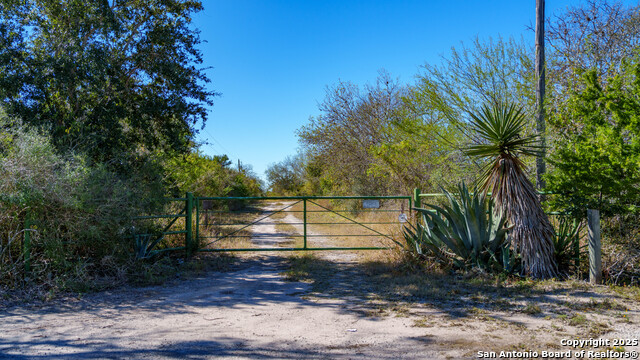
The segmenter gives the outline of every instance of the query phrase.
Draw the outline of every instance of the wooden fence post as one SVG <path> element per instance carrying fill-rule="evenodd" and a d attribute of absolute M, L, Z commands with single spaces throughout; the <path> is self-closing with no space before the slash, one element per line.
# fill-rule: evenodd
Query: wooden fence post
<path fill-rule="evenodd" d="M 575 239 L 574 247 L 573 252 L 574 250 L 574 265 L 577 273 L 579 273 L 580 265 L 580 238 L 579 233 L 580 229 L 579 228 L 581 220 L 574 218 L 573 223 L 574 228 L 578 228 L 578 232 L 577 235 L 577 239 Z"/>
<path fill-rule="evenodd" d="M 600 217 L 599 210 L 589 209 L 587 210 L 588 234 L 589 260 L 589 275 L 590 283 L 595 284 L 601 284 L 602 282 L 601 246 L 600 231 Z"/>

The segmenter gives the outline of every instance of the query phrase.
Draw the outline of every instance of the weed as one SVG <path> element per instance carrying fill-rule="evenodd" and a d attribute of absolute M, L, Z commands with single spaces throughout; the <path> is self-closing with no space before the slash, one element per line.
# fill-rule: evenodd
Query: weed
<path fill-rule="evenodd" d="M 542 313 L 542 311 L 540 307 L 536 304 L 534 304 L 528 303 L 522 311 L 524 313 L 530 315 L 536 315 Z"/>
<path fill-rule="evenodd" d="M 575 314 L 575 315 L 570 318 L 569 317 L 568 324 L 571 326 L 581 326 L 586 324 L 587 320 L 586 316 L 582 314 Z"/>
<path fill-rule="evenodd" d="M 475 307 L 472 307 L 469 311 L 469 313 L 476 315 L 488 314 L 487 313 L 489 312 L 486 310 Z"/>
<path fill-rule="evenodd" d="M 580 301 L 564 301 L 559 303 L 559 305 L 567 307 L 573 310 L 580 311 L 610 310 L 622 310 L 625 308 L 613 300 L 606 298 L 600 301 L 591 298 L 588 302 Z"/>
<path fill-rule="evenodd" d="M 433 327 L 434 325 L 430 319 L 426 317 L 421 317 L 423 318 L 416 319 L 414 320 L 413 325 L 415 327 L 420 327 L 424 328 Z"/>
<path fill-rule="evenodd" d="M 589 327 L 588 334 L 589 336 L 596 337 L 601 336 L 613 330 L 610 325 L 604 322 L 592 322 Z"/>

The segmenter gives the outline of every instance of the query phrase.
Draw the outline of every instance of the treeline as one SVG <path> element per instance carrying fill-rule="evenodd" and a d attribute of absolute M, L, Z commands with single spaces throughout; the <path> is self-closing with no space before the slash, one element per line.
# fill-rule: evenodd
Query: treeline
<path fill-rule="evenodd" d="M 526 135 L 535 133 L 535 98 L 534 47 L 522 40 L 497 38 L 484 40 L 476 39 L 469 45 L 453 48 L 440 64 L 425 64 L 413 84 L 402 84 L 383 70 L 373 84 L 361 86 L 344 81 L 327 87 L 325 99 L 319 105 L 319 115 L 313 116 L 297 131 L 300 147 L 299 153 L 271 166 L 266 173 L 271 191 L 277 193 L 303 193 L 372 195 L 407 194 L 416 186 L 427 192 L 438 192 L 440 188 L 453 189 L 460 181 L 473 182 L 484 165 L 464 155 L 462 150 L 474 141 L 475 134 L 468 128 L 469 114 L 477 112 L 482 105 L 501 101 L 514 103 L 525 109 L 529 122 Z M 572 193 L 563 205 L 590 206 L 604 209 L 619 201 L 634 203 L 637 199 L 632 185 L 637 184 L 634 155 L 636 130 L 631 119 L 636 117 L 637 76 L 640 33 L 640 8 L 607 1 L 588 1 L 547 19 L 546 95 L 545 100 L 547 173 L 545 188 L 550 191 Z M 590 179 L 580 179 L 580 168 L 589 169 Z M 595 153 L 606 154 L 607 162 L 594 159 Z M 577 147 L 589 147 L 594 154 L 588 156 Z M 535 158 L 525 158 L 525 162 L 531 169 Z M 608 139 L 594 140 L 605 135 Z"/>
<path fill-rule="evenodd" d="M 535 100 L 534 44 L 523 40 L 498 38 L 476 39 L 469 44 L 454 48 L 437 64 L 425 64 L 412 84 L 402 84 L 383 70 L 373 84 L 363 86 L 342 82 L 328 87 L 318 115 L 312 117 L 298 132 L 300 147 L 299 153 L 271 166 L 267 173 L 270 192 L 292 194 L 372 195 L 409 194 L 416 187 L 425 192 L 455 191 L 460 182 L 473 187 L 484 172 L 486 164 L 464 155 L 463 149 L 478 141 L 478 135 L 469 129 L 469 114 L 477 113 L 481 106 L 504 102 L 514 103 L 523 108 L 529 120 L 522 138 L 536 133 Z M 629 279 L 638 276 L 638 239 L 629 233 L 637 230 L 640 195 L 640 57 L 640 7 L 625 5 L 617 2 L 592 0 L 576 5 L 546 19 L 546 92 L 544 109 L 546 121 L 546 173 L 539 187 L 556 195 L 547 196 L 547 210 L 568 212 L 581 219 L 588 208 L 600 209 L 606 222 L 606 256 L 610 257 L 608 273 Z M 528 168 L 531 181 L 535 183 L 535 157 L 526 156 L 521 159 Z"/>
<path fill-rule="evenodd" d="M 164 197 L 183 197 L 186 192 L 211 196 L 246 196 L 261 194 L 261 181 L 249 168 L 233 168 L 227 156 L 207 156 L 198 150 L 196 124 L 205 124 L 207 109 L 217 94 L 207 88 L 208 78 L 198 65 L 202 62 L 197 31 L 190 26 L 192 14 L 203 8 L 199 1 L 58 2 L 31 1 L 0 3 L 0 286 L 16 287 L 27 283 L 43 285 L 44 290 L 75 289 L 124 280 L 138 269 L 132 261 L 134 232 L 145 231 L 131 221 L 135 215 L 165 211 Z M 31 234 L 30 269 L 26 272 L 23 242 L 25 230 Z"/>

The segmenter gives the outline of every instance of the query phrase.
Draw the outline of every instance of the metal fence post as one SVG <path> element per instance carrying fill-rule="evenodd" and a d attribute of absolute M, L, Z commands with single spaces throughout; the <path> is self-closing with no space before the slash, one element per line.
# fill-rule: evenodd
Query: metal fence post
<path fill-rule="evenodd" d="M 413 200 L 413 207 L 417 208 L 421 207 L 420 190 L 419 188 L 414 188 L 412 200 Z M 419 217 L 417 212 L 415 212 L 415 224 L 416 228 L 418 227 L 419 223 Z M 411 210 L 414 210 L 410 208 L 409 211 L 410 211 L 410 215 L 413 216 L 414 212 Z"/>
<path fill-rule="evenodd" d="M 25 219 L 24 227 L 23 242 L 23 249 L 24 265 L 25 275 L 28 275 L 30 273 L 31 265 L 30 257 L 31 243 L 31 236 L 30 226 L 31 226 L 29 213 L 27 212 Z"/>
<path fill-rule="evenodd" d="M 306 250 L 307 248 L 307 200 L 305 197 L 303 200 L 303 249 Z"/>
<path fill-rule="evenodd" d="M 192 250 L 192 221 L 193 199 L 193 194 L 187 191 L 186 196 L 186 206 L 185 229 L 185 243 L 187 257 L 191 254 Z"/>
<path fill-rule="evenodd" d="M 200 245 L 199 223 L 200 221 L 200 202 L 197 197 L 195 198 L 194 199 L 195 203 L 196 215 L 196 219 L 195 238 L 196 250 L 198 250 Z"/>
<path fill-rule="evenodd" d="M 589 262 L 590 284 L 602 284 L 601 254 L 600 225 L 600 217 L 599 210 L 589 209 L 587 210 L 588 230 Z"/>
<path fill-rule="evenodd" d="M 420 189 L 418 188 L 414 188 L 413 197 L 413 206 L 417 208 L 421 206 L 420 193 Z"/>

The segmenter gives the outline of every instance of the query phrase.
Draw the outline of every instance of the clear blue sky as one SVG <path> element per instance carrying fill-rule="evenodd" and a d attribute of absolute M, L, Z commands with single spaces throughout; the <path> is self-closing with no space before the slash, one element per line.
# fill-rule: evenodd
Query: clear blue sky
<path fill-rule="evenodd" d="M 239 159 L 244 163 L 251 164 L 261 178 L 268 165 L 295 153 L 298 145 L 295 133 L 312 116 L 319 115 L 317 105 L 324 99 L 325 87 L 341 80 L 361 84 L 375 81 L 379 70 L 384 69 L 404 83 L 412 83 L 421 66 L 426 63 L 435 64 L 453 48 L 476 38 L 522 36 L 533 43 L 535 34 L 526 28 L 535 22 L 535 0 L 447 0 L 390 1 L 272 0 L 203 0 L 205 10 L 195 15 L 194 26 L 201 30 L 204 65 L 214 67 L 207 72 L 211 80 L 210 88 L 222 94 L 210 109 L 208 123 L 197 139 L 211 143 L 201 148 L 208 155 L 226 154 L 235 162 Z M 547 0 L 547 17 L 578 1 Z"/>

